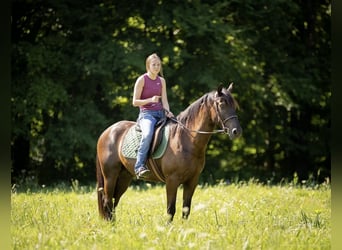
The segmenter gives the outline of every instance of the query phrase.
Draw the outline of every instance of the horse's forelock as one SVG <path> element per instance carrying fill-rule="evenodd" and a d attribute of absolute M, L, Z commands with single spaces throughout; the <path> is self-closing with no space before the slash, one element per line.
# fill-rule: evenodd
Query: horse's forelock
<path fill-rule="evenodd" d="M 233 97 L 231 93 L 229 93 L 228 98 L 228 104 L 232 106 L 234 109 L 239 109 L 239 105 L 235 98 Z"/>
<path fill-rule="evenodd" d="M 226 89 L 225 88 L 223 92 L 226 97 L 227 103 L 235 109 L 239 109 L 239 105 L 235 98 L 233 96 L 231 92 L 230 92 Z"/>

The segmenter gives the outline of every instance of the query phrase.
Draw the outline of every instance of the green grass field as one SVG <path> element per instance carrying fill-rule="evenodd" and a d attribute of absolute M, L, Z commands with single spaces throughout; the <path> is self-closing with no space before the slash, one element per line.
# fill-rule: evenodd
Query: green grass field
<path fill-rule="evenodd" d="M 178 191 L 177 210 L 173 223 L 167 225 L 165 186 L 149 187 L 148 183 L 143 189 L 130 187 L 123 197 L 117 209 L 115 222 L 106 222 L 99 218 L 97 210 L 97 196 L 93 187 L 83 187 L 57 188 L 51 189 L 43 188 L 39 190 L 22 192 L 13 192 L 11 202 L 11 237 L 13 249 L 167 249 L 331 249 L 331 190 L 329 185 L 322 185 L 311 188 L 294 187 L 290 185 L 284 186 L 267 186 L 251 182 L 243 184 L 222 185 L 203 187 L 199 186 L 194 194 L 191 214 L 188 220 L 181 219 L 182 188 Z"/>

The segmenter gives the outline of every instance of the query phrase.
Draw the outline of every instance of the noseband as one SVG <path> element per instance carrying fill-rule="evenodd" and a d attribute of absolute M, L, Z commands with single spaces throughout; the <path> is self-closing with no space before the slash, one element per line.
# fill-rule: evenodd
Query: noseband
<path fill-rule="evenodd" d="M 231 119 L 235 119 L 233 118 L 237 119 L 239 117 L 236 115 L 232 115 L 222 121 L 221 118 L 219 118 L 221 123 L 223 132 L 227 134 L 229 134 L 229 127 L 227 127 L 225 126 L 225 122 Z"/>

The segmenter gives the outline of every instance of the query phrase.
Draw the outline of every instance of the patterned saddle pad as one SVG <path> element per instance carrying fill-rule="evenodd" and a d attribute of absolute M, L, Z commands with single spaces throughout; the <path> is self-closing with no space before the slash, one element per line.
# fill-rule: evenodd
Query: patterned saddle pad
<path fill-rule="evenodd" d="M 134 124 L 129 130 L 125 136 L 124 141 L 123 139 L 122 152 L 123 156 L 127 158 L 136 159 L 137 157 L 137 153 L 141 138 L 141 132 L 136 130 L 136 126 Z M 152 159 L 157 159 L 162 157 L 166 149 L 168 143 L 169 135 L 169 125 L 167 125 L 161 130 L 162 136 L 162 138 L 160 144 L 156 148 L 152 154 Z"/>

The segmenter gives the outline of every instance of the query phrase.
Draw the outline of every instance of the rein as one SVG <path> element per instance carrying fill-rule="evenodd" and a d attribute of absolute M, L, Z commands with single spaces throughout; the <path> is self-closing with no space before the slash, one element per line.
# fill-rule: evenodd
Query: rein
<path fill-rule="evenodd" d="M 178 124 L 185 129 L 191 132 L 194 132 L 200 134 L 213 134 L 222 133 L 226 133 L 229 129 L 224 127 L 224 129 L 209 131 L 193 130 L 190 129 L 185 126 L 184 124 L 179 121 L 174 117 L 170 117 L 170 119 Z M 234 118 L 238 118 L 237 117 L 236 115 L 231 115 L 233 116 L 230 116 L 223 121 L 222 122 L 223 124 L 227 121 Z"/>

